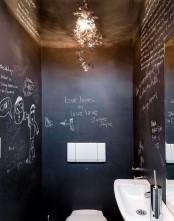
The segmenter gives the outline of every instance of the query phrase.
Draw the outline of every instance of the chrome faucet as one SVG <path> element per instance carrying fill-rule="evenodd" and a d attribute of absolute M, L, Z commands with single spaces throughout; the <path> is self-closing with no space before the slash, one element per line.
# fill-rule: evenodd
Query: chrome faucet
<path fill-rule="evenodd" d="M 139 167 L 135 168 L 133 167 L 132 166 L 132 171 L 144 171 L 146 169 Z"/>
<path fill-rule="evenodd" d="M 145 169 L 141 167 L 135 167 L 137 168 L 132 167 L 132 171 L 143 172 L 145 171 Z M 145 176 L 141 176 L 143 175 L 137 177 L 135 176 L 134 175 L 134 179 L 145 179 Z"/>
<path fill-rule="evenodd" d="M 145 176 L 140 176 L 138 177 L 134 176 L 135 181 L 136 180 L 141 179 L 145 179 Z"/>

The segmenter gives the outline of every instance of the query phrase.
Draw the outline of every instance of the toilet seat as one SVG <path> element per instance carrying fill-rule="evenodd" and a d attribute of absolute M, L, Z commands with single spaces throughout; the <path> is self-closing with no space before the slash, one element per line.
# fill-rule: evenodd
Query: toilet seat
<path fill-rule="evenodd" d="M 107 221 L 105 217 L 103 215 L 102 211 L 96 210 L 90 210 L 84 209 L 86 210 L 76 210 L 72 211 L 71 215 L 65 220 L 67 221 Z"/>

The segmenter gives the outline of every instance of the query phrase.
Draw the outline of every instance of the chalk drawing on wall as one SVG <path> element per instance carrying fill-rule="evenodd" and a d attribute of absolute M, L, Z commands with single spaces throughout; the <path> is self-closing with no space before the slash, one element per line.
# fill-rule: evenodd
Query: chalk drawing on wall
<path fill-rule="evenodd" d="M 6 169 L 6 173 L 9 174 L 13 172 L 15 170 L 17 170 L 25 164 L 26 162 L 23 158 L 23 154 L 24 153 L 20 152 L 26 148 L 26 143 L 25 139 L 20 140 L 17 144 L 16 142 L 14 145 L 8 147 L 8 151 L 11 153 L 4 158 L 8 159 L 8 163 L 5 168 Z M 13 155 L 13 159 L 12 157 Z"/>
<path fill-rule="evenodd" d="M 74 131 L 74 122 L 73 118 L 70 118 L 68 123 L 66 119 L 64 122 L 60 122 L 61 125 L 65 126 L 69 126 L 70 127 L 70 131 Z"/>
<path fill-rule="evenodd" d="M 174 109 L 173 105 L 174 103 L 174 99 L 171 99 L 169 103 L 169 104 L 173 106 L 170 107 L 172 108 L 167 111 L 166 122 L 166 126 L 167 128 L 170 124 L 170 126 L 174 125 L 174 112 L 173 107 Z"/>
<path fill-rule="evenodd" d="M 99 127 L 110 128 L 114 127 L 113 123 L 109 120 L 109 118 L 102 114 L 100 110 L 98 109 L 97 104 L 98 102 L 96 98 L 92 97 L 85 97 L 81 95 L 78 96 L 68 97 L 69 96 L 64 96 L 64 100 L 63 98 L 65 104 L 68 108 L 69 109 L 67 119 L 70 119 L 68 123 L 67 120 L 66 120 L 60 123 L 61 125 L 66 126 L 70 125 L 70 131 L 72 131 L 79 130 L 80 124 L 83 124 L 84 127 L 84 121 L 86 121 L 86 123 L 85 125 L 89 127 Z M 76 123 L 75 128 L 74 127 L 74 120 Z M 77 123 L 78 120 L 79 123 Z"/>
<path fill-rule="evenodd" d="M 36 158 L 35 153 L 34 141 L 36 141 L 36 136 L 39 132 L 38 126 L 35 120 L 35 112 L 36 108 L 35 105 L 39 103 L 40 100 L 39 87 L 35 81 L 31 78 L 27 77 L 27 73 L 28 65 L 23 66 L 19 63 L 23 61 L 22 52 L 16 43 L 13 49 L 13 46 L 12 49 L 15 54 L 17 61 L 17 65 L 13 65 L 13 69 L 9 66 L 4 65 L 0 63 L 0 120 L 3 121 L 2 128 L 2 133 L 0 136 L 0 162 L 2 158 L 5 160 L 4 169 L 8 174 L 18 169 L 24 164 L 32 162 Z M 29 101 L 32 100 L 32 103 Z"/>
<path fill-rule="evenodd" d="M 15 149 L 15 147 L 8 147 L 9 152 L 12 151 L 16 150 Z"/>
<path fill-rule="evenodd" d="M 162 166 L 164 167 L 165 165 L 165 161 L 161 153 L 159 153 L 160 161 Z"/>
<path fill-rule="evenodd" d="M 30 112 L 28 116 L 28 126 L 30 130 L 30 135 L 29 150 L 29 154 L 27 160 L 26 158 L 26 163 L 31 163 L 35 158 L 35 151 L 34 142 L 35 134 L 38 135 L 39 133 L 39 128 L 35 120 L 35 114 L 36 110 L 34 109 L 36 109 L 34 104 L 32 104 L 30 108 Z"/>
<path fill-rule="evenodd" d="M 35 134 L 37 134 L 39 133 L 39 129 L 37 124 L 35 120 L 35 109 L 36 109 L 34 104 L 32 104 L 30 108 L 30 112 L 28 114 L 24 109 L 24 102 L 22 97 L 20 96 L 18 96 L 15 102 L 14 107 L 14 122 L 17 126 L 18 125 L 22 124 L 23 121 L 28 120 L 28 125 L 30 132 L 29 150 L 29 154 L 27 160 L 26 158 L 26 163 L 30 163 L 31 162 L 35 159 L 35 151 L 34 142 Z M 5 97 L 0 103 L 0 117 L 6 117 L 8 114 L 13 120 L 12 113 L 12 105 L 11 98 L 9 97 Z M 9 146 L 8 150 L 10 151 L 14 151 L 14 147 Z M 8 171 L 11 171 L 11 169 L 8 169 Z M 1 149 L 1 145 L 0 147 Z"/>
<path fill-rule="evenodd" d="M 4 117 L 3 118 L 7 116 L 8 114 L 12 119 L 12 113 L 11 112 L 12 108 L 12 104 L 11 99 L 10 97 L 8 97 L 4 98 L 2 101 L 1 99 L 0 106 L 0 117 Z"/>
<path fill-rule="evenodd" d="M 47 118 L 49 117 L 45 117 L 45 127 L 48 128 L 52 128 L 53 126 L 53 122 L 49 119 Z"/>
<path fill-rule="evenodd" d="M 38 17 L 37 19 L 38 10 L 39 6 L 35 4 L 37 3 L 36 1 L 28 0 L 17 0 L 17 2 L 15 12 L 14 9 L 10 9 L 13 11 L 14 11 L 19 21 L 22 25 L 31 35 L 37 39 L 38 38 L 40 38 L 40 35 L 38 31 Z M 10 5 L 9 7 L 11 8 Z M 8 6 L 8 3 L 7 4 Z"/>
<path fill-rule="evenodd" d="M 34 84 L 31 79 L 27 78 L 26 78 L 24 82 L 23 89 L 23 93 L 25 97 L 28 97 L 32 95 L 34 91 Z"/>
<path fill-rule="evenodd" d="M 20 96 L 18 96 L 15 102 L 14 107 L 14 122 L 17 124 L 21 124 L 23 122 L 24 118 L 24 102 L 22 97 Z"/>
<path fill-rule="evenodd" d="M 6 170 L 7 174 L 11 172 L 16 169 L 19 169 L 20 166 L 23 165 L 23 162 L 17 162 L 14 160 L 12 161 L 7 165 Z"/>
<path fill-rule="evenodd" d="M 161 134 L 163 130 L 163 127 L 155 120 L 151 120 L 150 124 L 151 128 L 151 138 L 154 145 L 154 147 L 157 152 L 159 156 L 160 160 L 162 166 L 165 166 L 165 162 L 164 164 L 165 161 L 160 151 L 161 151 L 160 148 Z"/>
<path fill-rule="evenodd" d="M 0 65 L 0 69 L 8 73 L 10 73 L 11 77 L 13 74 L 13 69 L 12 69 L 8 66 L 1 64 Z"/>
<path fill-rule="evenodd" d="M 140 158 L 140 167 L 143 167 L 144 161 L 144 159 L 142 155 Z"/>
<path fill-rule="evenodd" d="M 139 157 L 140 167 L 143 167 L 144 163 L 145 163 L 143 155 L 144 149 L 144 145 L 143 145 L 141 140 L 139 140 L 138 153 Z"/>

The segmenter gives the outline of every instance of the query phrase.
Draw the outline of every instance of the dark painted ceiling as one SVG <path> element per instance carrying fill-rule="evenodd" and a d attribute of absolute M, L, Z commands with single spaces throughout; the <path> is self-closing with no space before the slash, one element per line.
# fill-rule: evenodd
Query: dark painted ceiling
<path fill-rule="evenodd" d="M 76 43 L 72 37 L 73 29 L 75 26 L 75 22 L 76 18 L 72 13 L 78 9 L 77 0 L 41 0 L 41 35 L 42 37 L 41 44 L 46 47 L 61 48 L 68 48 L 77 47 Z M 89 10 L 94 12 L 94 14 L 100 18 L 96 20 L 98 29 L 103 36 L 103 46 L 113 46 L 119 43 L 124 43 L 132 38 L 131 30 L 132 32 L 132 25 L 135 19 L 136 12 L 133 12 L 132 0 L 87 0 Z M 137 3 L 141 0 L 134 0 L 134 4 L 136 1 Z"/>
<path fill-rule="evenodd" d="M 20 5 L 20 12 L 22 12 L 22 16 L 31 18 L 32 26 L 37 29 L 40 29 L 41 33 L 41 42 L 39 37 L 35 39 L 44 47 L 57 48 L 69 48 L 78 47 L 72 35 L 75 27 L 76 19 L 77 19 L 72 13 L 78 10 L 78 1 L 81 2 L 84 0 L 3 0 L 7 6 L 16 18 L 26 30 L 30 35 L 31 33 L 26 22 L 21 22 L 17 15 L 17 11 Z M 132 35 L 135 25 L 137 19 L 140 11 L 142 8 L 142 4 L 145 0 L 86 0 L 88 5 L 89 10 L 93 12 L 100 19 L 96 20 L 98 30 L 102 34 L 103 38 L 103 42 L 102 46 L 107 47 L 114 46 L 118 44 L 122 44 L 132 39 Z M 30 2 L 35 2 L 36 8 L 31 7 Z M 30 14 L 25 15 L 27 11 Z M 40 8 L 40 14 L 38 13 Z"/>

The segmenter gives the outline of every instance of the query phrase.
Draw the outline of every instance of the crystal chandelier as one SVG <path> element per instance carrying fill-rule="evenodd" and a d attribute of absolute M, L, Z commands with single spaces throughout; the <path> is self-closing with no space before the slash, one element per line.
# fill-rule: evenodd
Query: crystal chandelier
<path fill-rule="evenodd" d="M 99 18 L 95 16 L 93 16 L 93 12 L 89 12 L 86 0 L 82 0 L 84 1 L 81 3 L 79 3 L 79 6 L 78 11 L 73 13 L 73 15 L 78 17 L 76 22 L 76 26 L 74 30 L 74 37 L 78 44 L 79 48 L 78 52 L 77 53 L 77 58 L 82 67 L 83 67 L 84 71 L 88 71 L 90 70 L 92 66 L 86 62 L 83 56 L 85 52 L 84 48 L 90 48 L 92 52 L 94 48 L 102 43 L 102 35 L 98 33 L 97 26 L 96 28 L 95 20 Z"/>

